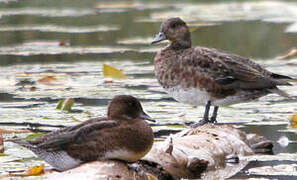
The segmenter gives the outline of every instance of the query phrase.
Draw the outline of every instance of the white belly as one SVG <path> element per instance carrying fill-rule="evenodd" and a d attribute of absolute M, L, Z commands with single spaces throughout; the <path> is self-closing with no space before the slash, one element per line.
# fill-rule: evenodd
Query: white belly
<path fill-rule="evenodd" d="M 144 156 L 146 155 L 146 154 L 150 149 L 150 148 L 146 151 L 140 152 L 138 153 L 126 150 L 127 149 L 122 149 L 110 151 L 106 152 L 102 159 L 117 159 L 126 161 L 130 162 L 134 162 L 140 159 Z"/>
<path fill-rule="evenodd" d="M 176 100 L 183 103 L 192 105 L 197 106 L 202 106 L 206 105 L 207 101 L 211 101 L 211 105 L 215 106 L 228 105 L 234 104 L 242 102 L 246 102 L 260 97 L 264 95 L 266 95 L 266 93 L 253 94 L 242 91 L 240 91 L 234 95 L 219 99 L 217 98 L 212 97 L 208 92 L 198 89 L 194 88 L 189 88 L 185 89 L 178 86 L 170 88 L 166 89 L 165 89 L 168 94 Z"/>
<path fill-rule="evenodd" d="M 195 88 L 192 88 L 184 89 L 178 86 L 170 88 L 166 89 L 165 89 L 168 94 L 176 100 L 183 103 L 193 105 L 195 106 L 204 105 L 208 102 L 207 101 L 211 100 L 210 94 L 205 91 L 200 90 Z"/>

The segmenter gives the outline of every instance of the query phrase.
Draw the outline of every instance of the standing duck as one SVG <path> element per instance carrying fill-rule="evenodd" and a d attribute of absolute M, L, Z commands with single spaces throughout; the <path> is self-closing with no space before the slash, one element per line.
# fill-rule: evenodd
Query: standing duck
<path fill-rule="evenodd" d="M 154 44 L 164 40 L 169 40 L 169 45 L 157 53 L 154 59 L 155 74 L 159 82 L 168 94 L 178 101 L 196 106 L 202 105 L 206 107 L 203 119 L 199 122 L 195 123 L 192 127 L 196 127 L 205 123 L 211 122 L 215 123 L 219 106 L 232 104 L 249 101 L 253 100 L 271 93 L 275 93 L 289 98 L 289 95 L 276 87 L 283 85 L 292 85 L 282 79 L 291 79 L 290 77 L 270 72 L 249 59 L 217 49 L 204 47 L 192 47 L 191 42 L 191 35 L 188 27 L 182 19 L 178 18 L 170 18 L 162 23 L 160 32 L 151 43 Z M 209 111 L 212 104 L 214 107 L 212 116 L 209 119 Z"/>
<path fill-rule="evenodd" d="M 107 117 L 96 118 L 88 120 L 74 126 L 67 127 L 47 134 L 41 137 L 29 141 L 19 140 L 9 140 L 27 148 L 35 153 L 39 157 L 59 171 L 64 171 L 75 167 L 85 162 L 99 160 L 115 159 L 129 162 L 133 162 L 138 160 L 148 153 L 152 146 L 154 137 L 152 129 L 145 120 L 154 121 L 144 112 L 140 103 L 134 96 L 121 95 L 113 98 L 108 107 Z"/>

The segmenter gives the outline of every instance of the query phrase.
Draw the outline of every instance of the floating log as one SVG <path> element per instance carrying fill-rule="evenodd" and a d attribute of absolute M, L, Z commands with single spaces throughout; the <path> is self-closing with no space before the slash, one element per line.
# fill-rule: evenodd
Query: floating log
<path fill-rule="evenodd" d="M 57 172 L 46 175 L 50 179 L 57 179 L 59 178 L 68 179 L 80 177 L 88 177 L 88 180 L 115 179 L 155 179 L 179 179 L 183 178 L 192 179 L 200 178 L 207 179 L 214 179 L 227 178 L 234 175 L 247 165 L 247 161 L 241 161 L 239 157 L 244 156 L 248 156 L 254 154 L 254 150 L 265 149 L 272 149 L 272 142 L 260 136 L 253 134 L 248 134 L 229 125 L 217 125 L 207 124 L 194 129 L 187 129 L 170 136 L 163 142 L 159 142 L 155 143 L 150 152 L 141 160 L 135 163 L 130 164 L 118 161 L 113 161 L 89 162 L 70 170 L 59 173 Z"/>

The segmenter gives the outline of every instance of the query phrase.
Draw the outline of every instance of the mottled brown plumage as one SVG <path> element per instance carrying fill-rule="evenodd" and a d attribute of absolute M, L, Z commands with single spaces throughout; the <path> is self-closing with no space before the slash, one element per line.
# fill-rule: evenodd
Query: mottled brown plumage
<path fill-rule="evenodd" d="M 155 74 L 159 82 L 166 91 L 177 100 L 186 103 L 194 105 L 204 105 L 210 103 L 215 106 L 232 104 L 252 100 L 273 92 L 283 96 L 289 96 L 285 93 L 276 87 L 280 85 L 291 85 L 281 78 L 290 78 L 290 77 L 277 74 L 270 72 L 254 62 L 246 58 L 217 49 L 204 47 L 191 47 L 191 37 L 189 29 L 184 21 L 179 18 L 171 18 L 162 23 L 160 32 L 155 38 L 152 44 L 167 39 L 170 41 L 169 45 L 157 53 L 154 60 L 155 70 Z"/>
<path fill-rule="evenodd" d="M 151 149 L 153 141 L 153 132 L 150 126 L 144 120 L 152 120 L 149 116 L 144 113 L 140 103 L 137 99 L 131 96 L 123 96 L 116 96 L 109 105 L 108 110 L 108 117 L 90 119 L 75 126 L 67 127 L 57 131 L 49 133 L 41 137 L 29 141 L 17 140 L 11 140 L 14 142 L 26 147 L 31 150 L 42 159 L 46 161 L 56 169 L 62 171 L 75 167 L 84 162 L 97 160 L 116 159 L 132 162 L 141 158 Z"/>

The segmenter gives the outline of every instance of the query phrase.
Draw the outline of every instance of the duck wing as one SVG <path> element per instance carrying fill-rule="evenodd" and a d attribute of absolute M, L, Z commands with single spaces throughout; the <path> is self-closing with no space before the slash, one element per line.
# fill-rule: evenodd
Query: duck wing
<path fill-rule="evenodd" d="M 205 73 L 208 77 L 219 85 L 224 89 L 239 89 L 246 90 L 261 89 L 265 89 L 274 88 L 279 85 L 290 85 L 288 82 L 271 77 L 272 73 L 263 68 L 259 65 L 246 58 L 231 54 L 226 53 L 223 51 L 214 49 L 206 48 L 196 48 L 195 51 L 196 56 L 193 57 L 197 61 L 206 61 L 201 65 L 208 63 L 207 67 L 199 67 L 204 69 L 207 73 Z"/>
<path fill-rule="evenodd" d="M 69 145 L 73 143 L 79 143 L 88 137 L 90 133 L 95 130 L 99 131 L 105 128 L 109 128 L 117 126 L 118 124 L 117 122 L 110 120 L 105 119 L 107 118 L 95 118 L 83 122 L 78 124 L 74 126 L 70 126 L 65 128 L 60 129 L 56 131 L 51 132 L 45 135 L 32 140 L 13 139 L 7 140 L 16 143 L 29 149 L 33 151 L 34 152 L 39 149 L 43 149 L 49 152 L 52 151 L 58 151 L 63 150 Z"/>
<path fill-rule="evenodd" d="M 39 149 L 40 148 L 44 149 L 48 151 L 55 151 L 62 150 L 66 149 L 68 145 L 75 143 L 75 144 L 79 144 L 87 139 L 91 137 L 92 132 L 95 131 L 97 132 L 103 129 L 107 128 L 111 128 L 116 126 L 119 124 L 115 121 L 110 120 L 106 120 L 104 121 L 91 121 L 88 123 L 79 124 L 79 125 L 72 127 L 70 127 L 64 131 L 59 131 L 58 134 L 54 135 L 54 131 L 52 135 L 52 133 L 48 136 L 40 137 L 43 139 L 37 139 L 36 141 L 41 142 L 36 145 Z M 34 142 L 31 143 L 34 144 Z"/>

